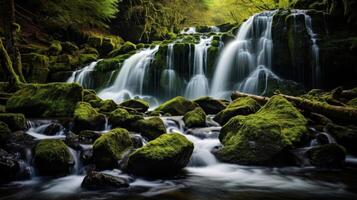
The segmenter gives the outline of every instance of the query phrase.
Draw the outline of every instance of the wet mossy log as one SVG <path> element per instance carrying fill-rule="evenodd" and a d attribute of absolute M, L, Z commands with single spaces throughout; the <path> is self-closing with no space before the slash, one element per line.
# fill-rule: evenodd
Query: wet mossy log
<path fill-rule="evenodd" d="M 300 109 L 311 112 L 318 113 L 327 117 L 332 120 L 341 121 L 350 123 L 357 124 L 357 110 L 356 108 L 331 105 L 316 101 L 312 101 L 304 98 L 280 94 L 282 96 L 288 100 L 289 101 L 293 103 Z M 250 97 L 261 103 L 265 103 L 271 98 L 239 92 L 235 91 L 237 92 L 233 92 L 231 96 L 232 100 L 242 97 Z"/>

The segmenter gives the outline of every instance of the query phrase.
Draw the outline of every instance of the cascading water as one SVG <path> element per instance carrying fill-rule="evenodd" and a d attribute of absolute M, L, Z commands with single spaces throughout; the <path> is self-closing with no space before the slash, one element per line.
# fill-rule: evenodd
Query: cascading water
<path fill-rule="evenodd" d="M 124 61 L 123 65 L 112 86 L 104 89 L 97 94 L 103 99 L 112 99 L 117 102 L 119 102 L 129 98 L 131 98 L 135 95 L 143 95 L 143 88 L 145 76 L 147 69 L 150 65 L 156 53 L 159 49 L 159 46 L 155 46 L 154 48 L 145 49 L 135 54 L 126 60 Z"/>
<path fill-rule="evenodd" d="M 231 43 L 223 50 L 216 68 L 211 88 L 211 96 L 218 97 L 222 97 L 226 96 L 226 93 L 233 89 L 231 85 L 235 85 L 234 81 L 240 81 L 246 86 L 242 88 L 256 89 L 259 83 L 259 79 L 247 78 L 249 75 L 257 77 L 256 74 L 261 71 L 265 73 L 271 66 L 271 60 L 273 45 L 271 32 L 273 17 L 276 11 L 268 11 L 253 16 L 241 25 L 235 41 Z M 257 93 L 260 91 L 244 91 L 243 92 Z M 255 70 L 258 72 L 253 72 Z"/>
<path fill-rule="evenodd" d="M 176 77 L 176 73 L 174 69 L 174 47 L 175 43 L 169 43 L 167 49 L 166 60 L 167 68 L 163 71 L 162 75 L 162 79 L 165 80 L 166 80 L 167 85 L 166 92 L 166 96 L 169 98 L 173 96 L 175 88 L 174 89 L 174 84 Z"/>
<path fill-rule="evenodd" d="M 89 77 L 92 72 L 94 71 L 96 66 L 101 60 L 100 60 L 93 62 L 87 66 L 82 69 L 78 70 L 73 72 L 71 76 L 67 81 L 69 83 L 77 83 L 81 85 L 86 88 L 92 88 L 93 86 L 92 79 Z"/>
<path fill-rule="evenodd" d="M 210 47 L 213 37 L 201 37 L 200 40 L 199 44 L 195 45 L 194 57 L 193 76 L 186 87 L 185 96 L 186 97 L 190 99 L 194 99 L 201 96 L 205 96 L 208 95 L 209 89 L 209 84 L 206 76 L 205 75 L 205 71 L 207 71 L 207 56 L 208 58 L 207 52 L 209 47 Z"/>

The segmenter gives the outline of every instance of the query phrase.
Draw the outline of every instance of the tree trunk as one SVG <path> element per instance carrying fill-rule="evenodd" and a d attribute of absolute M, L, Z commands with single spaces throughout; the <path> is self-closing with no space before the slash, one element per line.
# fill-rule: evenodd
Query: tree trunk
<path fill-rule="evenodd" d="M 288 100 L 289 101 L 293 103 L 299 108 L 303 110 L 311 112 L 318 113 L 327 117 L 332 120 L 337 121 L 346 122 L 350 123 L 357 124 L 357 109 L 351 107 L 335 106 L 320 102 L 308 100 L 303 98 L 280 94 L 282 96 Z M 231 97 L 233 100 L 240 97 L 250 97 L 258 101 L 259 102 L 267 102 L 270 98 L 238 92 L 233 92 Z"/>
<path fill-rule="evenodd" d="M 16 34 L 14 29 L 15 17 L 15 13 L 14 0 L 0 0 L 0 13 L 2 13 L 1 17 L 3 21 L 4 32 L 5 40 L 5 48 L 7 51 L 12 61 L 12 66 L 18 76 L 20 81 L 25 82 L 24 75 L 23 77 L 22 71 L 21 56 L 17 49 L 15 45 L 15 34 Z"/>
<path fill-rule="evenodd" d="M 17 88 L 21 83 L 18 76 L 13 69 L 11 60 L 4 46 L 3 45 L 1 39 L 0 42 L 0 65 L 2 68 L 5 75 L 8 79 L 10 87 L 12 87 Z"/>

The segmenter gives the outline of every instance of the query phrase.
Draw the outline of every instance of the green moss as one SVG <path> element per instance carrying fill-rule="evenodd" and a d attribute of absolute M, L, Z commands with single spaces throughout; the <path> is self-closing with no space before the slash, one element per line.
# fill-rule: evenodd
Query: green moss
<path fill-rule="evenodd" d="M 76 106 L 74 113 L 74 130 L 80 132 L 78 131 L 85 130 L 101 130 L 105 127 L 104 126 L 106 120 L 104 115 L 97 112 L 89 103 L 83 102 L 79 102 Z"/>
<path fill-rule="evenodd" d="M 82 49 L 78 51 L 80 52 L 78 53 L 83 54 L 94 54 L 99 55 L 99 54 L 98 50 L 92 47 L 86 46 Z"/>
<path fill-rule="evenodd" d="M 71 160 L 71 156 L 65 143 L 60 140 L 41 140 L 36 146 L 34 152 L 34 157 L 36 166 L 41 175 L 63 175 L 69 173 L 69 164 Z"/>
<path fill-rule="evenodd" d="M 108 57 L 115 57 L 120 55 L 125 54 L 129 52 L 133 51 L 137 49 L 136 45 L 128 41 L 126 42 L 121 46 L 119 48 L 115 49 L 108 54 Z"/>
<path fill-rule="evenodd" d="M 329 168 L 339 167 L 343 166 L 346 156 L 346 150 L 341 146 L 337 144 L 329 144 L 321 146 L 309 150 L 306 153 L 308 156 L 312 165 L 320 167 Z"/>
<path fill-rule="evenodd" d="M 88 64 L 97 60 L 98 59 L 98 55 L 96 54 L 80 54 L 79 57 L 79 65 L 83 66 L 84 65 Z"/>
<path fill-rule="evenodd" d="M 183 118 L 183 120 L 185 124 L 188 128 L 198 127 L 202 127 L 206 126 L 206 114 L 202 108 L 198 107 L 191 111 L 186 113 Z"/>
<path fill-rule="evenodd" d="M 192 154 L 194 147 L 193 143 L 188 140 L 183 135 L 176 133 L 171 134 L 164 134 L 149 143 L 143 147 L 138 149 L 129 155 L 128 166 L 128 170 L 133 173 L 143 175 L 153 176 L 158 175 L 171 174 L 176 172 L 185 167 L 188 163 Z"/>
<path fill-rule="evenodd" d="M 132 55 L 133 54 L 124 54 L 111 58 L 105 59 L 99 62 L 95 68 L 96 71 L 103 72 L 111 72 L 111 71 L 120 69 L 121 66 L 124 61 Z"/>
<path fill-rule="evenodd" d="M 77 84 L 61 83 L 52 83 L 50 84 L 33 84 L 27 85 L 23 88 L 18 91 L 9 99 L 7 103 L 6 108 L 8 112 L 18 113 L 22 113 L 28 117 L 69 117 L 73 115 L 73 112 L 77 102 L 82 100 L 82 94 L 83 88 Z"/>
<path fill-rule="evenodd" d="M 184 97 L 178 96 L 162 104 L 154 110 L 157 111 L 158 111 L 162 113 L 167 113 L 173 115 L 183 115 L 188 112 L 194 110 L 199 105 L 191 101 L 185 99 Z"/>
<path fill-rule="evenodd" d="M 152 117 L 154 118 L 144 119 L 138 120 L 131 123 L 131 127 L 130 129 L 141 134 L 143 136 L 150 140 L 156 139 L 156 138 L 165 133 L 166 133 L 166 128 L 162 120 L 158 117 Z"/>
<path fill-rule="evenodd" d="M 27 127 L 26 123 L 26 119 L 24 115 L 19 113 L 0 113 L 0 121 L 2 121 L 6 123 L 13 132 L 20 130 L 25 130 Z"/>
<path fill-rule="evenodd" d="M 11 135 L 11 131 L 8 127 L 7 124 L 1 121 L 0 122 L 0 144 L 1 146 L 6 144 L 9 139 L 10 139 Z"/>
<path fill-rule="evenodd" d="M 106 113 L 111 112 L 117 109 L 118 107 L 118 105 L 112 100 L 104 100 L 102 101 L 101 101 L 99 109 L 100 112 L 102 112 Z"/>
<path fill-rule="evenodd" d="M 35 53 L 30 53 L 26 54 L 22 54 L 21 56 L 23 67 L 24 76 L 26 76 L 28 82 L 41 83 L 45 83 L 47 80 L 48 75 L 49 71 L 49 58 L 45 55 L 43 55 Z"/>
<path fill-rule="evenodd" d="M 355 98 L 353 99 L 349 101 L 348 101 L 347 105 L 351 106 L 352 107 L 357 108 L 357 98 Z"/>
<path fill-rule="evenodd" d="M 124 153 L 132 147 L 132 142 L 129 135 L 129 133 L 126 129 L 117 128 L 105 134 L 100 137 L 94 142 L 93 149 L 93 158 L 95 163 L 98 168 L 103 169 L 114 168 L 118 166 L 118 160 L 122 159 Z"/>
<path fill-rule="evenodd" d="M 49 54 L 52 55 L 59 55 L 62 51 L 62 46 L 60 42 L 56 40 L 54 42 L 53 40 L 48 50 Z"/>
<path fill-rule="evenodd" d="M 125 107 L 132 108 L 140 112 L 146 112 L 149 108 L 149 103 L 141 99 L 131 99 L 126 101 L 125 101 L 120 104 L 121 106 Z"/>
<path fill-rule="evenodd" d="M 285 148 L 291 146 L 295 143 L 299 142 L 301 135 L 307 132 L 307 121 L 304 117 L 291 103 L 281 96 L 273 96 L 257 113 L 246 116 L 237 116 L 233 118 L 226 124 L 222 128 L 219 138 L 224 146 L 218 153 L 219 158 L 225 161 L 230 162 L 244 164 L 264 164 L 268 163 L 281 151 Z"/>
<path fill-rule="evenodd" d="M 243 98 L 239 98 L 230 103 L 225 109 L 218 113 L 213 119 L 222 125 L 226 124 L 232 117 L 239 115 L 248 115 L 254 113 L 260 109 L 260 105 L 253 99 L 249 97 L 245 97 Z"/>
<path fill-rule="evenodd" d="M 95 91 L 93 91 L 85 89 L 83 92 L 83 100 L 84 102 L 88 102 L 89 103 L 91 101 L 103 101 L 96 95 Z M 91 105 L 94 107 L 97 107 L 95 106 Z"/>
<path fill-rule="evenodd" d="M 112 125 L 113 127 L 117 127 L 130 128 L 132 122 L 142 119 L 144 119 L 140 116 L 132 115 L 126 110 L 121 108 L 119 108 L 109 114 L 109 121 Z"/>

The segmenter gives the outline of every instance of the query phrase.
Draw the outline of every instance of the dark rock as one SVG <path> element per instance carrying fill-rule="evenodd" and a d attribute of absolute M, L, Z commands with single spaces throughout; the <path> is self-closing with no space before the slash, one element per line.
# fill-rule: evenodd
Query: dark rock
<path fill-rule="evenodd" d="M 124 188 L 129 187 L 129 183 L 126 179 L 119 177 L 113 176 L 111 175 L 98 172 L 92 171 L 85 177 L 83 181 L 81 186 L 86 189 L 92 190 L 105 189 L 113 189 Z"/>

